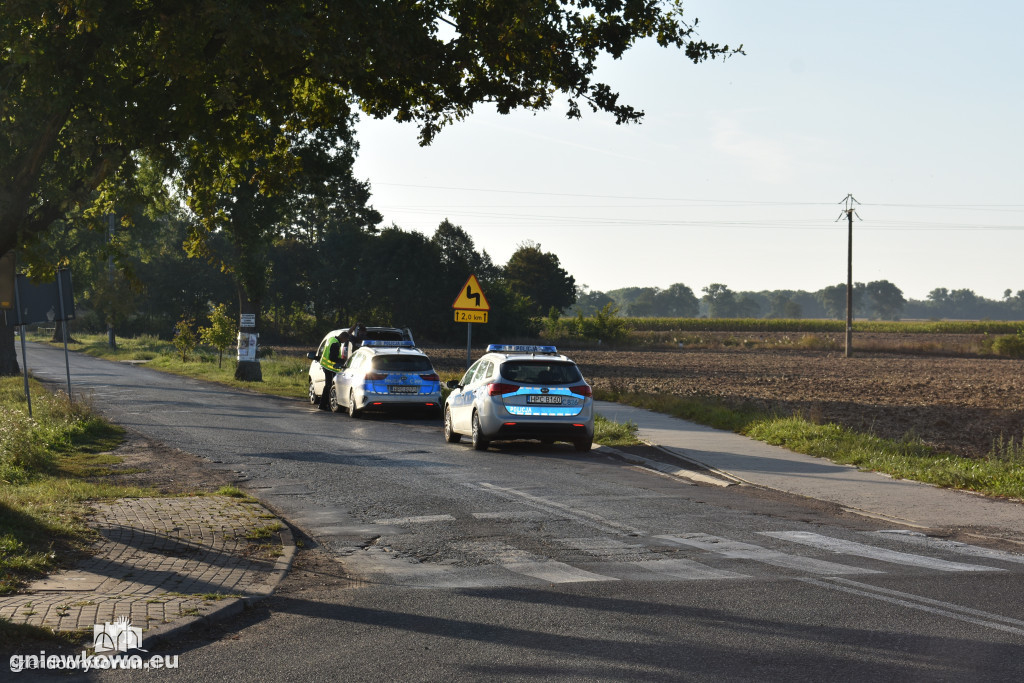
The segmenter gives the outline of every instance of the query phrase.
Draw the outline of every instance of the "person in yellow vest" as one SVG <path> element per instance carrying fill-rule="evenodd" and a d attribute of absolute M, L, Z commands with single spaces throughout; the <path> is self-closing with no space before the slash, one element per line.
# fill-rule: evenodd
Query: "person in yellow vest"
<path fill-rule="evenodd" d="M 330 338 L 325 346 L 320 359 L 320 363 L 325 379 L 324 386 L 319 405 L 320 408 L 325 410 L 330 409 L 329 393 L 334 381 L 335 375 L 342 370 L 347 359 L 349 335 L 348 331 L 343 331 L 337 336 Z"/>

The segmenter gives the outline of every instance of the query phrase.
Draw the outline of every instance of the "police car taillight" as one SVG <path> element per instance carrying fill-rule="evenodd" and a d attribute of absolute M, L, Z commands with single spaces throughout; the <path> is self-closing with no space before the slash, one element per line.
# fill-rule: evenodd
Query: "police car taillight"
<path fill-rule="evenodd" d="M 386 379 L 387 375 L 386 373 L 374 372 L 370 372 L 365 375 L 365 379 L 371 381 L 378 381 Z"/>
<path fill-rule="evenodd" d="M 582 384 L 584 385 L 573 386 L 569 388 L 570 392 L 586 397 L 592 397 L 592 390 L 590 386 L 586 384 Z"/>
<path fill-rule="evenodd" d="M 520 386 L 509 384 L 496 382 L 488 385 L 487 393 L 492 396 L 497 395 L 501 395 L 517 392 Z"/>
<path fill-rule="evenodd" d="M 420 378 L 425 381 L 431 382 L 440 381 L 439 375 L 435 373 L 431 373 L 429 374 L 420 374 Z"/>

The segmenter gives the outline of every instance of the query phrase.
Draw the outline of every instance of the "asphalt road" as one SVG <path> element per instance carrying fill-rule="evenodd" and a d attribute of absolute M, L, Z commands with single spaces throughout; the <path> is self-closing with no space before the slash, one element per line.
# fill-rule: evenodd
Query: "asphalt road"
<path fill-rule="evenodd" d="M 210 631 L 161 649 L 180 656 L 179 670 L 161 673 L 161 679 L 240 681 L 506 680 L 1020 680 L 1024 675 L 1024 564 L 1019 556 L 954 546 L 839 512 L 829 505 L 746 488 L 696 486 L 636 468 L 597 451 L 582 458 L 568 445 L 507 444 L 483 453 L 444 442 L 438 421 L 406 418 L 350 418 L 315 409 L 303 400 L 266 397 L 72 354 L 72 384 L 112 420 L 151 438 L 204 457 L 212 466 L 234 471 L 248 488 L 306 535 L 308 546 L 280 593 L 262 606 Z M 63 351 L 32 344 L 27 363 L 37 377 L 61 383 L 64 378 Z M 128 671 L 98 673 L 97 680 L 135 680 Z"/>

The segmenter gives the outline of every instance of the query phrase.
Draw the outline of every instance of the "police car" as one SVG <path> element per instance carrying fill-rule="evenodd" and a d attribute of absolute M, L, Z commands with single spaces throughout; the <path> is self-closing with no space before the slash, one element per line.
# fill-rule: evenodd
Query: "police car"
<path fill-rule="evenodd" d="M 559 440 L 572 442 L 579 453 L 591 450 L 594 434 L 594 418 L 592 389 L 584 380 L 576 364 L 552 346 L 506 345 L 489 345 L 486 353 L 469 368 L 461 380 L 447 382 L 452 391 L 444 403 L 444 436 L 449 443 L 458 443 L 464 435 L 470 436 L 475 450 L 486 450 L 492 440 L 537 439 L 549 443 Z"/>
<path fill-rule="evenodd" d="M 419 408 L 435 414 L 440 410 L 441 381 L 428 357 L 410 341 L 388 341 L 371 339 L 364 342 L 362 346 L 351 355 L 341 372 L 337 373 L 326 395 L 332 412 L 347 411 L 350 416 L 356 417 L 364 410 L 395 408 Z"/>
<path fill-rule="evenodd" d="M 316 405 L 321 403 L 321 398 L 329 393 L 329 387 L 325 387 L 325 373 L 320 361 L 328 341 L 339 336 L 344 332 L 351 332 L 354 328 L 341 328 L 329 332 L 324 336 L 315 352 L 306 353 L 306 357 L 311 360 L 308 376 L 309 402 Z M 401 341 L 408 341 L 411 346 L 414 342 L 410 328 L 380 327 L 369 327 L 365 329 L 364 340 Z M 341 362 L 353 352 L 351 343 L 345 348 L 343 354 L 340 346 L 334 346 L 337 357 L 330 359 L 336 362 Z"/>

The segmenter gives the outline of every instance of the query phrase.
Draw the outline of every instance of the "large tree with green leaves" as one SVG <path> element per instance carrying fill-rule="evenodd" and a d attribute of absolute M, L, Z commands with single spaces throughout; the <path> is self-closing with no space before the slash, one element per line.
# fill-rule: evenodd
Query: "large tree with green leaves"
<path fill-rule="evenodd" d="M 332 3 L 310 0 L 6 0 L 0 20 L 0 254 L 31 242 L 74 206 L 94 201 L 94 192 L 112 177 L 130 178 L 140 154 L 174 163 L 180 149 L 212 142 L 234 146 L 237 158 L 275 155 L 280 137 L 259 135 L 258 128 L 297 131 L 335 126 L 349 115 L 348 103 L 355 101 L 368 115 L 418 124 L 422 144 L 428 144 L 442 127 L 467 116 L 478 103 L 490 102 L 503 114 L 517 108 L 546 109 L 564 95 L 569 117 L 578 117 L 583 107 L 611 113 L 618 123 L 640 120 L 643 113 L 620 101 L 616 92 L 595 78 L 596 63 L 604 54 L 618 58 L 639 39 L 652 38 L 663 46 L 679 46 L 693 63 L 736 51 L 698 39 L 679 2 L 648 0 L 507 0 L 496 2 L 381 0 Z M 12 335 L 0 335 L 0 375 L 15 367 Z"/>
<path fill-rule="evenodd" d="M 562 268 L 559 258 L 553 253 L 543 251 L 540 244 L 532 242 L 521 243 L 505 266 L 505 278 L 513 290 L 533 301 L 533 315 L 546 315 L 553 309 L 560 311 L 574 304 L 576 300 L 576 290 L 575 279 Z"/>

